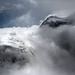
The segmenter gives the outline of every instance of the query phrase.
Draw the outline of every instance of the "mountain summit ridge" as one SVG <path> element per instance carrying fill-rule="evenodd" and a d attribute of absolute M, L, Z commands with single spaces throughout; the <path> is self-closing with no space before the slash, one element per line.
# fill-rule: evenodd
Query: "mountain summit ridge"
<path fill-rule="evenodd" d="M 46 17 L 44 21 L 41 23 L 40 27 L 44 26 L 44 25 L 54 28 L 64 25 L 73 25 L 73 20 L 72 19 L 73 15 L 72 14 L 72 18 L 70 14 L 71 20 L 68 15 L 68 17 L 64 17 L 64 18 L 53 15 L 49 15 L 51 16 Z"/>

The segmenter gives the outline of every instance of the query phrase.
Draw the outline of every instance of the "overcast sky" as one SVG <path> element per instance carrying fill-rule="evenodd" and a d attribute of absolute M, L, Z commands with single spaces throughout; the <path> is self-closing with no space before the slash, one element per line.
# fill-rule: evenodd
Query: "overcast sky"
<path fill-rule="evenodd" d="M 35 24 L 39 25 L 40 24 L 40 20 L 43 20 L 47 15 L 52 13 L 56 11 L 65 10 L 75 10 L 75 0 L 0 0 L 0 27 L 6 27 L 21 26 L 28 26 L 26 27 L 33 25 L 37 25 Z"/>

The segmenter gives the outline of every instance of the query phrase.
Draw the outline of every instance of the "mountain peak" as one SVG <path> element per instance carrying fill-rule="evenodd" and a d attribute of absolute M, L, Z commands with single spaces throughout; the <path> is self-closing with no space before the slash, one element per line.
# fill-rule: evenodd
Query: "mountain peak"
<path fill-rule="evenodd" d="M 40 27 L 41 27 L 45 25 L 46 25 L 50 27 L 54 28 L 64 25 L 70 25 L 72 23 L 70 21 L 64 18 L 59 17 L 57 16 L 53 16 L 51 15 L 46 18 L 45 19 L 41 24 Z"/>

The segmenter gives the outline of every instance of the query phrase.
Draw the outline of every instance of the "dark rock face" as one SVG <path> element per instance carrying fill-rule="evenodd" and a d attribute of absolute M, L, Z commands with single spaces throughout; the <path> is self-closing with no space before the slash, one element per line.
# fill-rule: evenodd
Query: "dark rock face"
<path fill-rule="evenodd" d="M 64 18 L 62 18 L 55 16 L 51 16 L 47 17 L 41 24 L 40 27 L 44 26 L 45 25 L 49 26 L 50 27 L 54 28 L 64 25 L 68 25 L 73 24 L 71 22 Z"/>
<path fill-rule="evenodd" d="M 21 49 L 10 46 L 5 45 L 1 45 L 3 46 L 0 46 L 0 67 L 3 67 L 1 68 L 5 67 L 9 67 L 16 64 L 16 65 L 21 66 L 21 67 L 27 63 L 28 63 L 28 59 L 25 52 L 24 53 Z"/>

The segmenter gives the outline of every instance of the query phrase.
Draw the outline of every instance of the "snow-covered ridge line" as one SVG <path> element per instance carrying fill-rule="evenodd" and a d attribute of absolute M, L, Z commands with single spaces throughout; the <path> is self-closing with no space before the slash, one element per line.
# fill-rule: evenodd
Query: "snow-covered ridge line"
<path fill-rule="evenodd" d="M 50 27 L 54 28 L 64 25 L 74 25 L 75 24 L 74 20 L 75 22 L 74 18 L 75 19 L 73 15 L 75 15 L 75 13 L 72 14 L 66 17 L 62 17 L 64 18 L 51 14 L 53 15 L 48 15 L 40 25 L 40 27 L 45 26 L 45 25 Z"/>

